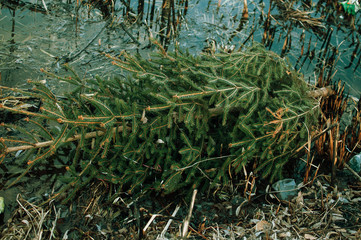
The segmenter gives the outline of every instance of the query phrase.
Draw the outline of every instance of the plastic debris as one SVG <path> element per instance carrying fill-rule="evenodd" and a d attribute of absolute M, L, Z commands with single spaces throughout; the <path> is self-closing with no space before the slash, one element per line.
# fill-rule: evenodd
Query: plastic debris
<path fill-rule="evenodd" d="M 285 178 L 287 179 L 280 180 L 274 183 L 272 186 L 275 191 L 277 191 L 277 197 L 281 199 L 282 200 L 289 200 L 293 198 L 293 197 L 297 195 L 297 187 L 294 179 L 293 179 Z"/>
<path fill-rule="evenodd" d="M 361 169 L 361 153 L 358 154 L 351 158 L 351 159 L 348 164 L 349 164 L 349 165 L 355 172 L 360 173 Z"/>
<path fill-rule="evenodd" d="M 358 1 L 359 0 L 347 0 L 349 1 L 345 1 L 340 3 L 343 7 L 345 12 L 349 14 L 355 15 L 360 9 L 360 5 Z"/>

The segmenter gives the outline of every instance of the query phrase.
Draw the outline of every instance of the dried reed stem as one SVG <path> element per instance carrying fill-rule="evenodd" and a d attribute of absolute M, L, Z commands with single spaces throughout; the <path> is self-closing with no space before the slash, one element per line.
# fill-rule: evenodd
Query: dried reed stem
<path fill-rule="evenodd" d="M 184 221 L 182 231 L 182 235 L 181 235 L 183 239 L 186 239 L 186 237 L 188 230 L 189 225 L 191 216 L 192 216 L 192 211 L 194 207 L 194 204 L 197 192 L 197 189 L 194 189 L 191 201 L 191 203 L 188 214 Z"/>
<path fill-rule="evenodd" d="M 333 155 L 332 164 L 331 181 L 331 185 L 334 186 L 335 184 L 336 177 L 337 159 L 337 143 L 339 139 L 339 122 L 337 122 L 336 125 L 336 129 L 334 135 L 334 140 L 333 144 L 334 144 L 333 148 L 333 152 L 332 157 Z M 330 134 L 332 134 L 332 132 L 330 129 Z"/>
<path fill-rule="evenodd" d="M 172 224 L 173 219 L 171 219 L 173 218 L 169 219 L 165 227 L 161 233 L 160 236 L 161 239 L 163 239 L 165 234 L 170 226 L 171 222 Z M 178 204 L 175 209 L 171 216 L 174 217 L 175 217 L 177 213 L 180 208 L 180 204 Z"/>
<path fill-rule="evenodd" d="M 359 181 L 361 182 L 361 176 L 355 171 L 347 164 L 345 162 L 344 166 L 355 176 L 358 180 Z"/>

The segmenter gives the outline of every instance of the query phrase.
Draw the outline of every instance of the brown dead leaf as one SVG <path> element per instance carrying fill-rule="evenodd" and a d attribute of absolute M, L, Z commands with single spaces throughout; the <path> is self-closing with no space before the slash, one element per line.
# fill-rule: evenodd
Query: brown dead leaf
<path fill-rule="evenodd" d="M 262 220 L 258 222 L 255 226 L 255 230 L 258 231 L 262 231 L 266 229 L 270 228 L 271 224 L 264 220 Z"/>

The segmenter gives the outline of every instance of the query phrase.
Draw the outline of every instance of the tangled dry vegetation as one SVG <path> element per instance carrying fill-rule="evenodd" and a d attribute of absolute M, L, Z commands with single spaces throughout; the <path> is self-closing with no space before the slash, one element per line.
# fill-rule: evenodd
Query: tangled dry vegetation
<path fill-rule="evenodd" d="M 294 5 L 295 5 L 296 1 L 292 1 L 277 0 L 275 3 L 280 11 L 281 14 L 276 18 L 282 18 L 284 22 L 285 21 L 290 21 L 296 24 L 298 24 L 306 29 L 310 28 L 313 29 L 323 28 L 324 30 L 325 26 L 323 22 L 322 23 L 323 17 L 313 17 L 310 15 L 314 12 L 312 11 L 305 11 L 298 9 L 296 9 Z"/>
<path fill-rule="evenodd" d="M 69 208 L 51 203 L 44 206 L 39 206 L 26 200 L 21 196 L 17 196 L 18 208 L 2 230 L 2 240 L 49 239 L 179 239 L 190 210 L 192 211 L 186 238 L 190 239 L 355 239 L 360 239 L 361 235 L 360 213 L 361 197 L 361 184 L 354 185 L 347 189 L 339 188 L 331 188 L 328 183 L 328 177 L 320 175 L 312 186 L 305 186 L 298 189 L 298 195 L 290 201 L 282 201 L 277 198 L 277 193 L 269 192 L 262 196 L 262 202 L 256 199 L 249 201 L 237 195 L 227 201 L 210 201 L 201 195 L 197 195 L 193 207 L 185 199 L 169 201 L 159 196 L 152 199 L 136 201 L 128 197 L 120 197 L 112 203 L 106 203 L 105 198 L 108 192 L 104 182 L 93 183 L 90 191 L 83 191 Z"/>

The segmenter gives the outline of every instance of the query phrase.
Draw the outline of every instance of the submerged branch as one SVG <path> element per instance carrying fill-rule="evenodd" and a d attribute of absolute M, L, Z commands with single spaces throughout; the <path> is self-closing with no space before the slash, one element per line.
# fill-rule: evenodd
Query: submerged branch
<path fill-rule="evenodd" d="M 67 63 L 71 62 L 87 49 L 99 36 L 104 30 L 105 29 L 112 23 L 112 19 L 110 17 L 105 24 L 101 29 L 88 43 L 88 44 L 76 53 L 73 55 L 71 55 L 71 52 L 69 55 L 61 57 L 59 61 L 63 63 Z"/>

